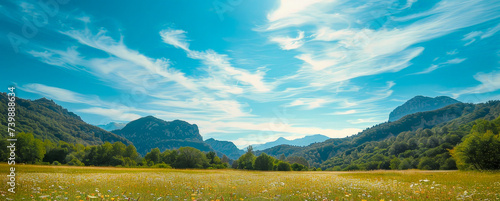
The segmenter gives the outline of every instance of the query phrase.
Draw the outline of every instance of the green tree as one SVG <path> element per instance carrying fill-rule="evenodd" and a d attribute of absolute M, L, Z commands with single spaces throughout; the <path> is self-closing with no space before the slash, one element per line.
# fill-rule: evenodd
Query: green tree
<path fill-rule="evenodd" d="M 462 170 L 466 169 L 489 170 L 493 170 L 500 169 L 500 139 L 499 134 L 494 134 L 490 129 L 484 133 L 474 132 L 467 137 L 463 142 L 458 145 L 451 151 L 451 155 L 455 158 L 456 162 L 458 168 Z"/>
<path fill-rule="evenodd" d="M 175 168 L 206 168 L 208 165 L 208 161 L 204 153 L 199 150 L 195 148 L 189 147 L 182 147 L 178 149 L 179 154 L 174 165 L 175 165 Z"/>
<path fill-rule="evenodd" d="M 253 155 L 253 150 L 252 146 L 250 146 L 247 148 L 247 152 L 244 154 L 236 161 L 238 165 L 238 169 L 243 169 L 252 170 L 253 168 L 254 162 L 256 158 L 254 154 Z"/>
<path fill-rule="evenodd" d="M 139 154 L 137 152 L 136 147 L 132 145 L 128 145 L 125 149 L 124 157 L 128 157 L 133 160 L 137 159 L 139 156 Z"/>
<path fill-rule="evenodd" d="M 113 143 L 112 146 L 111 155 L 114 156 L 124 156 L 126 154 L 126 150 L 127 146 L 121 142 L 118 141 L 118 142 Z"/>
<path fill-rule="evenodd" d="M 422 157 L 418 165 L 418 169 L 427 170 L 435 170 L 439 169 L 439 165 L 436 161 L 435 159 L 427 157 Z"/>
<path fill-rule="evenodd" d="M 277 170 L 280 171 L 291 171 L 291 165 L 287 162 L 283 161 L 279 161 L 281 162 L 278 162 L 277 166 Z"/>
<path fill-rule="evenodd" d="M 21 132 L 22 133 L 17 134 L 16 152 L 17 152 L 18 159 L 20 159 L 21 160 L 17 162 L 31 163 L 29 164 L 37 163 L 42 161 L 45 154 L 45 148 L 44 144 L 41 140 L 37 139 L 35 139 L 33 135 L 34 134 Z"/>
<path fill-rule="evenodd" d="M 272 170 L 273 168 L 273 166 L 274 158 L 270 156 L 265 153 L 261 153 L 255 160 L 254 165 L 254 169 L 257 170 Z"/>
<path fill-rule="evenodd" d="M 407 159 L 402 160 L 400 164 L 399 163 L 399 168 L 400 170 L 404 170 L 411 169 L 412 168 L 411 161 L 409 158 L 405 158 Z"/>
<path fill-rule="evenodd" d="M 167 149 L 160 155 L 161 161 L 165 163 L 166 164 L 173 165 L 175 162 L 178 156 L 178 151 L 176 150 L 169 150 Z"/>
<path fill-rule="evenodd" d="M 390 169 L 395 170 L 399 169 L 399 166 L 401 162 L 399 158 L 395 157 L 392 159 L 391 158 L 390 165 Z"/>
<path fill-rule="evenodd" d="M 297 163 L 303 165 L 304 167 L 309 168 L 309 164 L 308 162 L 304 157 L 300 156 L 290 156 L 286 158 L 287 159 L 285 160 L 291 164 Z"/>
<path fill-rule="evenodd" d="M 294 163 L 291 165 L 291 169 L 294 171 L 303 171 L 308 169 L 304 166 L 304 165 L 296 163 Z"/>
<path fill-rule="evenodd" d="M 148 165 L 150 160 L 153 164 L 153 165 L 159 163 L 160 159 L 160 152 L 159 148 L 154 148 L 150 151 L 152 152 L 147 153 L 145 156 L 146 161 L 148 161 Z"/>

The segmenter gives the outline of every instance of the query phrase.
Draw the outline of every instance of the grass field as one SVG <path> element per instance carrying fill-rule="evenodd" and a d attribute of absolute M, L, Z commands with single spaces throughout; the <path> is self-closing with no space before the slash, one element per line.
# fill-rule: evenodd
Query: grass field
<path fill-rule="evenodd" d="M 2 181 L 0 192 L 0 200 L 126 200 L 272 200 L 405 200 L 500 200 L 500 173 L 484 172 L 432 171 L 381 171 L 359 172 L 268 172 L 225 170 L 183 170 L 82 167 L 17 165 L 17 186 L 15 195 L 7 191 L 7 176 L 9 165 L 0 163 L 0 170 Z"/>

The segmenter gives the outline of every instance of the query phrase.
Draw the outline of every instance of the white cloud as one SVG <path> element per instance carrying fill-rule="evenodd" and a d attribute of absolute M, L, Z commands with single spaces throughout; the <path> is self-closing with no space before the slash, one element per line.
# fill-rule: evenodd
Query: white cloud
<path fill-rule="evenodd" d="M 68 90 L 36 83 L 28 84 L 23 85 L 20 89 L 27 92 L 38 94 L 44 97 L 64 102 L 73 103 L 82 103 L 90 105 L 97 106 L 102 105 L 102 103 L 97 97 L 91 98 L 85 95 Z"/>
<path fill-rule="evenodd" d="M 477 40 L 478 39 L 480 40 L 491 37 L 499 31 L 500 31 L 500 24 L 498 24 L 495 26 L 490 28 L 484 32 L 482 31 L 473 31 L 465 35 L 464 36 L 463 41 L 468 41 L 463 45 L 466 46 L 467 46 L 471 44 Z"/>
<path fill-rule="evenodd" d="M 267 92 L 271 91 L 272 87 L 264 81 L 264 72 L 257 70 L 254 74 L 244 69 L 234 67 L 229 61 L 228 55 L 220 54 L 212 50 L 201 51 L 197 51 L 189 49 L 189 45 L 187 42 L 186 32 L 182 30 L 167 29 L 160 32 L 165 43 L 173 45 L 175 47 L 180 48 L 186 51 L 188 57 L 201 60 L 206 67 L 210 77 L 217 79 L 216 86 L 210 86 L 214 89 L 231 89 L 227 92 L 240 94 L 245 91 L 243 88 L 231 86 L 228 82 L 237 81 L 252 86 L 254 92 Z M 208 82 L 214 83 L 214 79 L 208 79 Z"/>
<path fill-rule="evenodd" d="M 497 24 L 496 26 L 489 29 L 482 35 L 479 37 L 482 39 L 490 37 L 497 33 L 499 30 L 500 32 L 500 24 Z"/>
<path fill-rule="evenodd" d="M 288 105 L 290 107 L 301 106 L 305 106 L 305 108 L 310 109 L 315 109 L 324 106 L 324 105 L 329 103 L 333 101 L 321 98 L 300 98 L 295 100 Z"/>
<path fill-rule="evenodd" d="M 443 67 L 449 64 L 457 64 L 461 63 L 467 59 L 465 58 L 453 58 L 455 59 L 448 60 L 448 61 L 437 64 L 433 64 L 428 68 L 420 72 L 414 73 L 415 74 L 426 74 Z"/>
<path fill-rule="evenodd" d="M 146 71 L 150 75 L 157 75 L 161 76 L 166 80 L 173 81 L 190 90 L 197 90 L 198 86 L 190 79 L 185 76 L 182 72 L 170 67 L 168 60 L 164 59 L 152 59 L 134 50 L 132 50 L 125 46 L 122 41 L 117 42 L 110 37 L 106 35 L 107 31 L 102 29 L 95 35 L 92 34 L 90 30 L 86 28 L 83 30 L 75 30 L 60 32 L 78 41 L 82 44 L 105 52 L 125 61 L 129 62 L 137 67 L 139 67 Z"/>
<path fill-rule="evenodd" d="M 349 123 L 354 124 L 372 123 L 380 123 L 384 122 L 384 120 L 380 120 L 375 118 L 369 118 L 365 119 L 360 119 L 352 120 L 348 120 Z"/>
<path fill-rule="evenodd" d="M 356 110 L 348 110 L 346 111 L 332 113 L 335 115 L 346 115 L 358 113 L 357 112 Z"/>
<path fill-rule="evenodd" d="M 127 109 L 123 110 L 117 109 L 113 109 L 97 107 L 91 107 L 93 108 L 80 109 L 76 111 L 79 112 L 85 113 L 94 114 L 106 117 L 114 121 L 130 121 L 135 120 L 141 118 L 141 116 L 137 114 L 126 112 L 128 111 Z"/>
<path fill-rule="evenodd" d="M 282 50 L 289 50 L 296 49 L 300 47 L 304 44 L 304 33 L 305 32 L 301 31 L 297 34 L 299 35 L 295 38 L 287 37 L 278 36 L 280 37 L 272 37 L 270 40 L 279 44 Z"/>
<path fill-rule="evenodd" d="M 299 53 L 296 57 L 305 63 L 289 81 L 300 82 L 321 83 L 325 86 L 359 77 L 399 71 L 411 65 L 411 60 L 417 57 L 424 51 L 424 47 L 417 47 L 420 43 L 435 39 L 466 27 L 472 26 L 498 18 L 500 14 L 500 8 L 497 3 L 482 1 L 441 1 L 429 10 L 412 15 L 403 15 L 399 13 L 405 8 L 410 6 L 417 1 L 395 2 L 390 1 L 362 2 L 313 1 L 303 2 L 287 1 L 283 0 L 278 8 L 268 13 L 268 22 L 261 28 L 255 29 L 269 35 L 271 39 L 286 33 L 292 33 L 298 29 L 313 33 L 314 40 L 305 41 L 297 50 Z M 378 28 L 366 28 L 364 22 L 371 22 L 380 17 L 388 19 Z M 399 10 L 389 10 L 397 5 L 401 6 Z M 496 27 L 491 29 L 491 34 L 497 31 Z M 398 27 L 386 26 L 392 23 Z"/>
<path fill-rule="evenodd" d="M 402 8 L 401 9 L 411 8 L 414 3 L 418 1 L 416 0 L 408 0 L 405 2 L 407 2 L 405 6 Z"/>
<path fill-rule="evenodd" d="M 185 36 L 186 32 L 184 30 L 169 29 L 160 31 L 160 32 L 163 42 L 174 46 L 174 47 L 183 49 L 184 50 L 189 50 L 189 44 L 186 35 Z"/>
<path fill-rule="evenodd" d="M 479 94 L 496 91 L 500 88 L 500 71 L 494 71 L 489 73 L 485 73 L 481 72 L 474 75 L 474 79 L 482 83 L 476 86 L 467 88 L 451 94 L 454 96 L 452 97 L 457 98 L 461 96 L 461 95 L 470 94 Z"/>

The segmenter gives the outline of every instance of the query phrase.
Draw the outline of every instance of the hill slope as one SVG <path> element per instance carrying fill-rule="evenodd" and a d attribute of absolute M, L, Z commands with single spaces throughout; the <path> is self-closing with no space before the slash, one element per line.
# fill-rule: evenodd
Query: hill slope
<path fill-rule="evenodd" d="M 412 114 L 408 115 L 397 121 L 383 123 L 372 127 L 361 132 L 356 135 L 350 137 L 339 139 L 329 139 L 324 142 L 312 144 L 305 147 L 299 147 L 286 145 L 282 145 L 261 151 L 270 155 L 277 156 L 284 154 L 287 156 L 304 156 L 312 166 L 318 167 L 327 160 L 333 157 L 345 154 L 345 151 L 352 149 L 367 143 L 380 141 L 396 137 L 400 134 L 406 132 L 413 132 L 420 130 L 431 129 L 439 125 L 449 127 L 448 130 L 466 125 L 478 119 L 482 119 L 491 120 L 497 118 L 500 114 L 500 101 L 489 101 L 491 102 L 479 104 L 471 104 L 459 103 L 436 110 Z"/>
<path fill-rule="evenodd" d="M 210 151 L 212 150 L 209 145 L 204 142 L 199 132 L 197 125 L 188 123 L 180 120 L 176 120 L 169 122 L 150 116 L 148 116 L 129 122 L 123 129 L 111 131 L 133 142 L 136 147 L 138 152 L 144 155 L 152 149 L 155 148 L 159 148 L 161 152 L 167 149 L 174 149 L 186 146 L 194 147 L 202 151 Z"/>
<path fill-rule="evenodd" d="M 252 145 L 254 150 L 263 150 L 274 147 L 274 146 L 283 145 L 301 146 L 305 146 L 318 142 L 322 142 L 330 138 L 326 136 L 318 134 L 314 135 L 306 136 L 305 137 L 292 140 L 284 139 L 286 138 L 281 137 L 274 141 L 265 143 L 263 144 L 258 144 Z"/>
<path fill-rule="evenodd" d="M 86 123 L 77 115 L 58 105 L 51 100 L 43 98 L 34 101 L 20 98 L 16 98 L 16 132 L 29 132 L 34 134 L 35 138 L 42 139 L 48 139 L 54 142 L 61 141 L 72 143 L 77 143 L 87 145 L 93 145 L 102 144 L 106 141 L 113 143 L 113 142 L 120 141 L 126 144 L 131 144 L 131 142 L 122 137 L 92 125 Z M 0 93 L 0 110 L 7 111 L 7 93 Z M 0 126 L 2 138 L 7 136 L 7 129 L 5 123 Z M 0 122 L 7 122 L 7 112 L 2 112 L 0 115 Z"/>
<path fill-rule="evenodd" d="M 227 141 L 221 141 L 211 138 L 204 141 L 210 145 L 213 149 L 225 155 L 229 158 L 235 160 L 239 158 L 240 156 L 244 154 L 244 151 L 239 149 L 235 146 L 233 142 Z"/>
<path fill-rule="evenodd" d="M 434 98 L 422 96 L 416 96 L 409 100 L 402 105 L 396 108 L 390 113 L 389 117 L 389 121 L 392 122 L 400 119 L 405 116 L 409 114 L 413 114 L 418 112 L 422 112 L 434 110 L 442 108 L 446 106 L 461 102 L 446 96 L 439 96 Z"/>

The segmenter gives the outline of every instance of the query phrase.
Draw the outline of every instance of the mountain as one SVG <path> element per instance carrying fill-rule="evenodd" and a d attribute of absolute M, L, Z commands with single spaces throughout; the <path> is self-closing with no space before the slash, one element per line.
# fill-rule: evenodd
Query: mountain
<path fill-rule="evenodd" d="M 76 143 L 86 145 L 93 145 L 102 144 L 106 141 L 113 143 L 119 141 L 129 145 L 131 142 L 124 138 L 95 126 L 86 123 L 77 115 L 58 105 L 54 101 L 44 98 L 33 100 L 24 99 L 16 97 L 16 105 L 15 128 L 16 132 L 28 132 L 33 134 L 37 139 L 48 139 L 53 142 L 64 141 L 70 143 Z M 6 111 L 0 113 L 0 121 L 7 122 L 7 106 L 8 98 L 6 93 L 0 93 L 0 111 Z M 7 129 L 6 124 L 2 123 L 0 126 L 2 138 L 7 136 Z"/>
<path fill-rule="evenodd" d="M 418 112 L 422 112 L 434 110 L 442 108 L 446 106 L 450 105 L 461 102 L 446 96 L 439 96 L 434 98 L 422 96 L 416 96 L 408 101 L 403 104 L 404 105 L 399 106 L 390 113 L 389 117 L 389 121 L 392 122 L 400 119 L 405 116 L 409 114 L 413 114 Z"/>
<path fill-rule="evenodd" d="M 244 151 L 239 149 L 235 146 L 233 142 L 227 141 L 221 141 L 211 138 L 206 140 L 205 139 L 205 143 L 209 144 L 213 149 L 225 155 L 229 158 L 235 160 L 239 158 L 240 156 L 244 154 Z"/>
<path fill-rule="evenodd" d="M 110 123 L 103 125 L 96 125 L 96 126 L 108 131 L 114 131 L 112 130 L 123 129 L 121 128 L 125 127 L 126 123 L 122 123 L 110 122 Z"/>
<path fill-rule="evenodd" d="M 281 145 L 264 150 L 255 152 L 257 155 L 263 152 L 277 157 L 284 153 L 287 156 L 301 156 L 307 159 L 310 164 L 315 167 L 321 166 L 325 168 L 331 167 L 336 163 L 326 162 L 328 160 L 337 157 L 348 156 L 354 153 L 353 150 L 363 150 L 367 144 L 374 143 L 387 140 L 390 143 L 395 143 L 401 134 L 407 135 L 407 133 L 425 133 L 418 137 L 417 142 L 423 142 L 427 143 L 429 135 L 433 133 L 426 133 L 425 130 L 437 130 L 434 133 L 442 132 L 441 129 L 446 130 L 447 134 L 452 133 L 459 133 L 458 138 L 465 136 L 463 129 L 467 130 L 473 122 L 479 119 L 492 120 L 500 116 L 500 101 L 489 101 L 491 102 L 477 104 L 463 103 L 453 104 L 437 110 L 416 113 L 405 116 L 397 121 L 378 124 L 359 133 L 349 137 L 338 139 L 330 139 L 319 143 L 315 143 L 305 147 L 301 147 L 286 145 Z M 446 140 L 443 137 L 438 142 Z M 446 148 L 441 149 L 446 150 Z"/>
<path fill-rule="evenodd" d="M 130 122 L 122 129 L 111 131 L 133 142 L 136 147 L 138 152 L 144 155 L 152 149 L 155 148 L 159 148 L 161 152 L 167 149 L 175 149 L 186 146 L 193 147 L 203 151 L 212 151 L 211 146 L 204 142 L 196 124 L 190 124 L 187 122 L 181 120 L 165 121 L 152 116 L 146 116 Z"/>
<path fill-rule="evenodd" d="M 310 145 L 310 144 L 318 142 L 322 142 L 330 138 L 326 136 L 320 134 L 316 134 L 316 135 L 305 136 L 305 137 L 292 140 L 284 139 L 286 138 L 281 137 L 274 141 L 261 144 L 252 145 L 253 149 L 256 150 L 262 150 L 270 148 L 275 146 L 282 145 L 304 146 Z"/>

